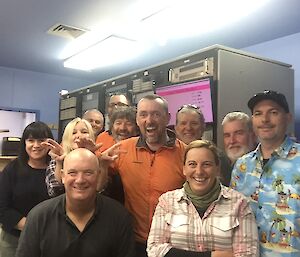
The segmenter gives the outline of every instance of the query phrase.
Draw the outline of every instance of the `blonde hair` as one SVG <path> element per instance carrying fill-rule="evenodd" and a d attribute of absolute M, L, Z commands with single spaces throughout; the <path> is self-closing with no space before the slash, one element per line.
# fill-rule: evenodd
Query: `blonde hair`
<path fill-rule="evenodd" d="M 213 153 L 216 165 L 219 166 L 220 161 L 219 156 L 219 151 L 215 144 L 212 142 L 208 140 L 195 140 L 188 144 L 188 145 L 185 150 L 184 155 L 184 164 L 186 163 L 187 155 L 187 154 L 191 149 L 198 148 L 205 148 L 209 150 Z"/>
<path fill-rule="evenodd" d="M 88 121 L 84 119 L 78 117 L 69 122 L 65 128 L 62 139 L 62 145 L 64 153 L 64 154 L 68 154 L 69 153 L 73 150 L 72 145 L 73 140 L 72 137 L 75 126 L 80 122 L 83 122 L 88 130 L 89 134 L 89 138 L 95 141 L 95 138 L 94 133 L 92 127 Z"/>

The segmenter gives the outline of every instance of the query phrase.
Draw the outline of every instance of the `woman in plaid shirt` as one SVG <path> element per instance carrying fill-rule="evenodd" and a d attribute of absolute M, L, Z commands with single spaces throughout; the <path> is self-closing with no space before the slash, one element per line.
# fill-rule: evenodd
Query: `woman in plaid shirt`
<path fill-rule="evenodd" d="M 223 186 L 218 179 L 219 171 L 219 163 L 218 150 L 212 142 L 204 140 L 198 140 L 190 143 L 185 150 L 183 171 L 186 177 L 186 182 L 183 188 L 168 192 L 161 196 L 154 215 L 150 232 L 147 244 L 148 257 L 188 257 L 193 256 L 198 257 L 217 256 L 252 257 L 259 256 L 257 230 L 255 219 L 250 209 L 248 200 L 241 194 L 236 191 Z"/>

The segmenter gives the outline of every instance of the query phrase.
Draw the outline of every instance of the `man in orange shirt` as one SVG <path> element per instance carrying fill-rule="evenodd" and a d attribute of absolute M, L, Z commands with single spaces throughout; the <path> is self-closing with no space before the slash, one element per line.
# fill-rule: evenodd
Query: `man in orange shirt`
<path fill-rule="evenodd" d="M 182 187 L 185 180 L 182 170 L 183 156 L 185 144 L 176 138 L 175 133 L 166 129 L 169 122 L 170 115 L 168 111 L 168 104 L 165 99 L 157 95 L 147 95 L 140 100 L 137 107 L 137 116 L 136 120 L 140 130 L 141 136 L 137 137 L 133 137 L 122 141 L 119 148 L 119 158 L 113 163 L 114 169 L 118 171 L 121 177 L 123 184 L 125 196 L 125 207 L 129 210 L 133 217 L 134 221 L 134 228 L 136 236 L 136 245 L 137 257 L 146 257 L 146 243 L 151 224 L 152 218 L 160 195 L 165 192 Z M 114 154 L 113 150 L 109 150 L 104 153 L 110 156 Z"/>
<path fill-rule="evenodd" d="M 136 109 L 132 107 L 119 107 L 114 109 L 111 115 L 109 131 L 102 132 L 97 138 L 96 144 L 102 143 L 102 145 L 96 153 L 98 155 L 112 146 L 116 143 L 122 140 L 129 138 L 138 134 L 138 130 L 136 122 Z"/>
<path fill-rule="evenodd" d="M 122 140 L 135 136 L 137 136 L 138 132 L 136 121 L 136 109 L 132 107 L 117 107 L 112 113 L 110 121 L 110 127 L 111 135 L 108 134 L 108 132 L 104 132 L 99 135 L 97 139 L 97 144 L 101 143 L 102 145 L 99 150 L 96 151 L 96 155 L 100 156 L 102 152 L 106 150 L 112 146 L 116 143 Z M 118 201 L 123 204 L 124 202 L 124 196 L 122 183 L 119 174 L 115 174 L 111 172 L 108 177 L 108 182 L 104 191 L 106 195 Z"/>
<path fill-rule="evenodd" d="M 110 126 L 109 130 L 100 133 L 96 139 L 97 144 L 101 143 L 102 147 L 96 153 L 96 155 L 100 155 L 100 153 L 112 146 L 112 145 L 116 143 L 115 139 L 114 139 L 111 131 L 112 129 L 112 125 L 111 118 L 113 111 L 117 109 L 119 107 L 128 107 L 130 106 L 130 102 L 126 96 L 122 94 L 116 94 L 111 96 L 108 103 L 106 108 L 107 110 L 107 115 L 109 119 Z"/>

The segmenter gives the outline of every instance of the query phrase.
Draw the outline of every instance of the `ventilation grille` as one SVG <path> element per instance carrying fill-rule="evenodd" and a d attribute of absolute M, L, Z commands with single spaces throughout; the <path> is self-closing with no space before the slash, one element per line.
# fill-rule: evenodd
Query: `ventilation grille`
<path fill-rule="evenodd" d="M 87 30 L 81 29 L 74 27 L 62 24 L 56 24 L 50 28 L 47 32 L 49 34 L 66 38 L 70 39 L 74 39 L 87 32 Z"/>

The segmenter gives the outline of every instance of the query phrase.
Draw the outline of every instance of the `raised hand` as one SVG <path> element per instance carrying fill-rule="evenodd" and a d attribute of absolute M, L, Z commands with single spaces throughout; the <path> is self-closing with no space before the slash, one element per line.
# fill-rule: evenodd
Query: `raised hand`
<path fill-rule="evenodd" d="M 107 161 L 113 161 L 117 159 L 120 153 L 126 153 L 127 151 L 119 149 L 122 142 L 118 142 L 109 148 L 105 151 L 101 153 L 100 160 Z"/>
<path fill-rule="evenodd" d="M 56 161 L 60 161 L 61 162 L 63 161 L 65 156 L 62 146 L 55 141 L 56 140 L 50 139 L 48 139 L 40 144 L 46 147 L 50 150 L 48 153 L 51 157 L 53 159 Z"/>
<path fill-rule="evenodd" d="M 95 143 L 92 139 L 88 138 L 80 138 L 78 142 L 77 143 L 78 147 L 81 148 L 85 148 L 91 151 L 92 152 L 94 152 L 99 149 L 102 145 L 102 143 L 96 144 Z"/>

